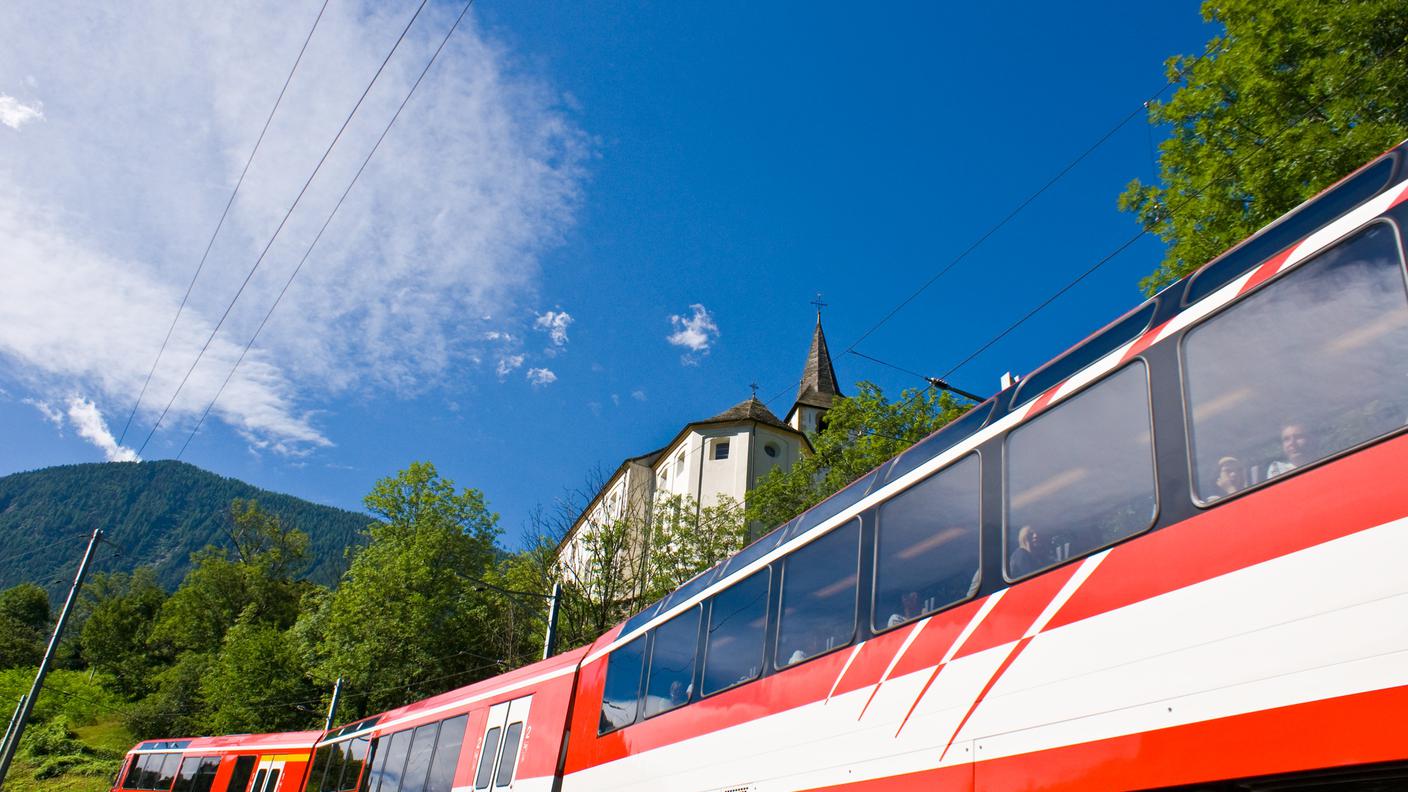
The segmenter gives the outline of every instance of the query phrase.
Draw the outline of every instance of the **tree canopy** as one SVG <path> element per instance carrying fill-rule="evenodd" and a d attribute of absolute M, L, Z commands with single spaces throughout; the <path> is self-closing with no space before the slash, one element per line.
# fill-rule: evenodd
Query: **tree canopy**
<path fill-rule="evenodd" d="M 1403 87 L 1408 81 L 1408 5 L 1399 0 L 1358 0 L 1349 4 L 1319 0 L 1208 0 L 1201 9 L 1206 20 L 1224 30 L 1209 43 L 1205 56 L 1176 55 L 1166 62 L 1169 79 L 1179 86 L 1169 100 L 1150 103 L 1149 122 L 1170 132 L 1159 148 L 1159 184 L 1129 183 L 1118 204 L 1168 245 L 1164 260 L 1140 285 L 1149 295 L 1192 271 L 1408 136 L 1408 107 Z"/>

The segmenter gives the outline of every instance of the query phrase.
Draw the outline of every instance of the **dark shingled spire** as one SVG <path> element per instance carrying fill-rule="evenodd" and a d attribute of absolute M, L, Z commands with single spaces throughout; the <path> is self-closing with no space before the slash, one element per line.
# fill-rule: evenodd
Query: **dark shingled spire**
<path fill-rule="evenodd" d="M 831 409 L 834 398 L 842 395 L 837 385 L 837 379 L 824 335 L 819 312 L 811 346 L 800 383 L 796 403 L 823 409 Z"/>

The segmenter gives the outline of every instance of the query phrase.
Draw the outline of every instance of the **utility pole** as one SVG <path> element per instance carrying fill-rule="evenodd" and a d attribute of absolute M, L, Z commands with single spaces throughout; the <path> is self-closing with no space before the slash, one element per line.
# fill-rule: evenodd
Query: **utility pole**
<path fill-rule="evenodd" d="M 326 733 L 331 731 L 335 723 L 336 712 L 339 704 L 341 691 L 343 684 L 343 677 L 339 676 L 336 681 L 332 696 L 323 731 Z"/>
<path fill-rule="evenodd" d="M 556 654 L 558 617 L 562 594 L 562 587 L 561 582 L 555 582 L 550 599 L 548 622 L 546 630 L 543 657 L 544 661 Z"/>
<path fill-rule="evenodd" d="M 0 739 L 0 755 L 4 754 L 5 748 L 8 744 L 9 740 L 19 716 L 20 711 L 23 707 L 26 697 L 23 693 L 20 697 L 14 712 L 7 726 L 3 739 Z"/>
<path fill-rule="evenodd" d="M 103 539 L 102 529 L 95 529 L 85 552 L 45 653 L 28 696 L 22 700 L 9 740 L 0 754 L 0 790 L 4 785 L 5 779 L 26 724 L 54 657 L 65 626 L 71 614 L 98 543 Z"/>

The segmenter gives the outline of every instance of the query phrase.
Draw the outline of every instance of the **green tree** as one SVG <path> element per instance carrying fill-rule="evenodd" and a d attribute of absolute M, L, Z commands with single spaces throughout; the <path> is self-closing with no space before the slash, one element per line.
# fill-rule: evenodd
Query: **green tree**
<path fill-rule="evenodd" d="M 231 628 L 225 636 L 223 646 L 201 680 L 201 693 L 208 710 L 204 720 L 204 731 L 216 734 L 293 730 L 313 726 L 317 720 L 318 704 L 299 711 L 294 703 L 314 700 L 320 691 L 313 689 L 296 643 L 287 633 L 267 624 L 242 622 Z"/>
<path fill-rule="evenodd" d="M 140 567 L 131 573 L 98 574 L 84 589 L 83 596 L 88 615 L 81 629 L 79 640 L 83 656 L 91 667 L 112 675 L 112 690 L 130 698 L 137 698 L 149 692 L 150 678 L 159 659 L 147 650 L 152 629 L 166 599 L 166 592 L 158 585 L 154 570 L 149 567 Z"/>
<path fill-rule="evenodd" d="M 183 654 L 171 665 L 156 672 L 152 680 L 153 691 L 130 709 L 126 717 L 126 724 L 136 739 L 141 740 L 201 733 L 206 707 L 201 691 L 201 683 L 213 661 L 214 654 L 190 651 Z"/>
<path fill-rule="evenodd" d="M 50 605 L 47 593 L 40 586 L 30 583 L 22 583 L 0 592 L 0 668 L 38 665 L 43 657 L 48 637 L 47 633 L 51 618 Z"/>
<path fill-rule="evenodd" d="M 670 495 L 656 500 L 653 508 L 646 553 L 644 590 L 641 599 L 648 602 L 664 596 L 699 573 L 713 566 L 747 545 L 748 533 L 742 504 L 729 496 L 721 496 L 713 505 L 703 506 L 694 498 L 681 495 Z"/>
<path fill-rule="evenodd" d="M 949 394 L 931 389 L 903 391 L 897 401 L 889 401 L 877 385 L 867 382 L 858 382 L 855 396 L 837 399 L 827 416 L 827 426 L 811 437 L 814 453 L 801 459 L 786 471 L 774 469 L 747 496 L 746 517 L 755 528 L 765 530 L 784 523 L 857 479 L 910 446 L 963 414 L 971 406 Z"/>
<path fill-rule="evenodd" d="M 493 674 L 499 665 L 484 649 L 493 644 L 482 579 L 495 566 L 499 516 L 488 511 L 482 492 L 472 489 L 457 490 L 453 482 L 441 478 L 431 463 L 420 462 L 377 484 L 364 502 L 378 520 L 368 528 L 369 543 L 354 556 L 349 569 L 318 613 L 304 616 L 318 622 L 318 629 L 303 629 L 315 634 L 319 645 L 309 650 L 319 660 L 313 675 L 326 686 L 343 676 L 350 690 L 351 711 L 376 711 Z"/>
<path fill-rule="evenodd" d="M 1210 42 L 1206 57 L 1175 56 L 1166 63 L 1168 75 L 1180 85 L 1169 101 L 1150 103 L 1149 123 L 1171 130 L 1159 153 L 1160 184 L 1150 186 L 1134 179 L 1119 198 L 1120 209 L 1134 213 L 1142 225 L 1168 243 L 1161 266 L 1140 283 L 1148 295 L 1188 273 L 1408 136 L 1408 102 L 1402 90 L 1408 79 L 1408 5 L 1400 0 L 1358 0 L 1348 3 L 1307 0 L 1211 0 L 1203 4 L 1203 18 L 1224 30 Z"/>

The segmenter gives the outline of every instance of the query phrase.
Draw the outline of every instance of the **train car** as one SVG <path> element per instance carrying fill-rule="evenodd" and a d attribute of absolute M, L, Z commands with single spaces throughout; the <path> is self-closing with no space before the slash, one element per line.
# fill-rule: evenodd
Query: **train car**
<path fill-rule="evenodd" d="M 583 658 L 561 787 L 568 792 L 979 789 L 1295 788 L 1336 781 L 1338 789 L 1408 788 L 1408 739 L 1400 722 L 1408 694 L 1408 526 L 1408 304 L 1401 228 L 1408 219 L 1408 144 L 1400 145 L 915 446 L 600 638 Z"/>
<path fill-rule="evenodd" d="M 331 731 L 319 741 L 301 792 L 467 792 L 471 790 L 516 790 L 520 792 L 550 792 L 559 776 L 576 673 L 586 647 L 486 680 L 362 720 Z"/>
<path fill-rule="evenodd" d="M 112 792 L 143 790 L 149 792 L 299 792 L 301 781 L 322 731 L 299 732 L 144 741 L 128 751 Z"/>

